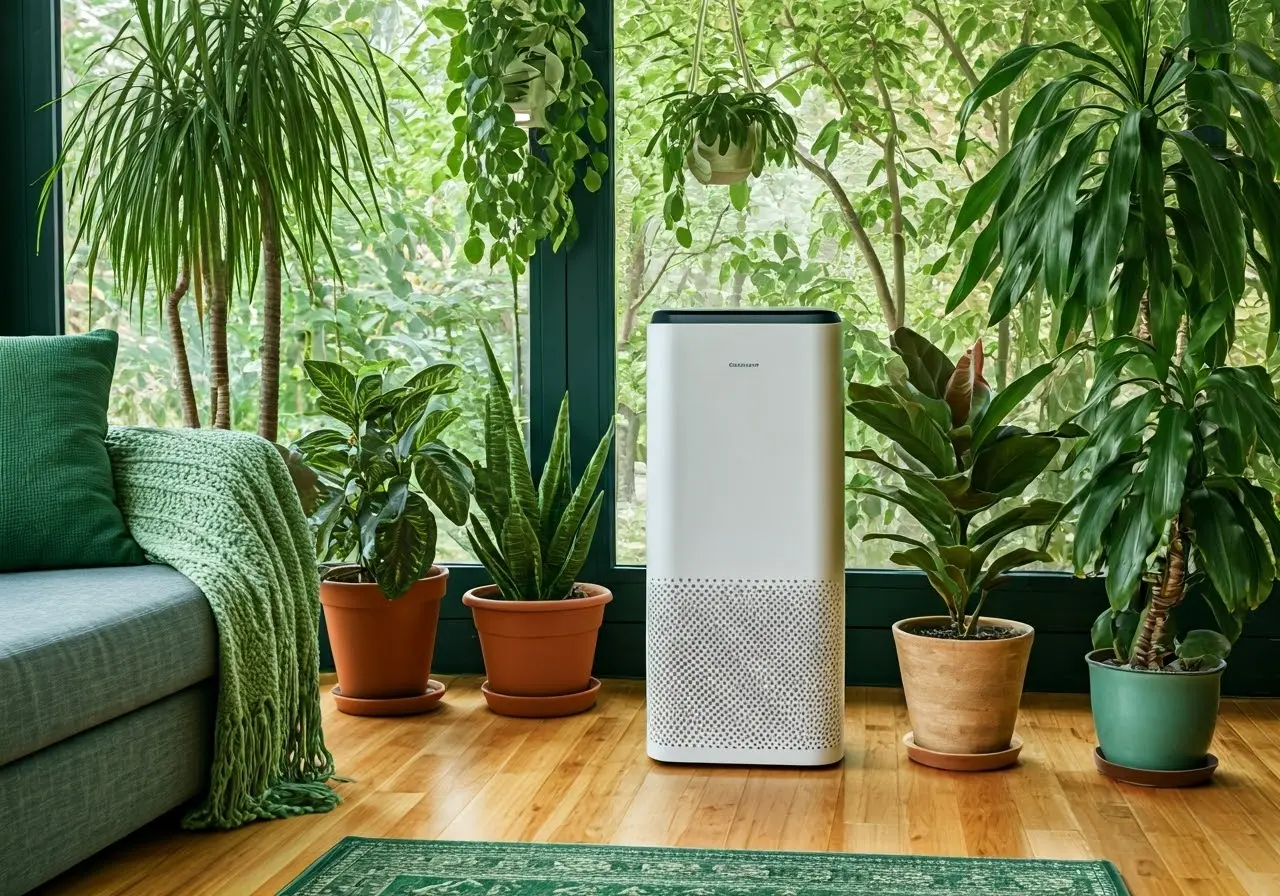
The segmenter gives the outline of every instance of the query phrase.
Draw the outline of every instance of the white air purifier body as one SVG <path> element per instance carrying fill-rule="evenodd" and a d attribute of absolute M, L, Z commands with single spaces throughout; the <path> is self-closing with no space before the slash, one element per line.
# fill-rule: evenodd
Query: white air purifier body
<path fill-rule="evenodd" d="M 647 753 L 661 761 L 777 765 L 825 765 L 843 756 L 844 652 L 843 397 L 840 319 L 834 312 L 807 309 L 689 310 L 655 312 L 647 335 Z"/>

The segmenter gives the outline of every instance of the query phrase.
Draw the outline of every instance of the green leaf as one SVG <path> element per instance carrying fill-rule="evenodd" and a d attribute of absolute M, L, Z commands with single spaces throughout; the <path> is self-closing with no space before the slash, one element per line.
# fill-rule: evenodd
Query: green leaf
<path fill-rule="evenodd" d="M 1158 544 L 1160 532 L 1150 528 L 1144 506 L 1144 495 L 1135 492 L 1123 504 L 1116 523 L 1111 529 L 1106 551 L 1107 569 L 1107 594 L 1112 608 L 1118 612 L 1126 608 L 1138 590 L 1147 567 L 1148 558 Z"/>
<path fill-rule="evenodd" d="M 1093 153 L 1103 124 L 1099 123 L 1087 129 L 1072 139 L 1062 157 L 1050 170 L 1044 182 L 1045 195 L 1037 235 L 1043 247 L 1043 282 L 1052 301 L 1059 304 L 1065 296 L 1071 281 L 1076 212 L 1082 177 Z"/>
<path fill-rule="evenodd" d="M 973 113 L 990 98 L 1005 90 L 1015 82 L 1038 55 L 1045 52 L 1061 52 L 1092 63 L 1109 71 L 1122 81 L 1127 80 L 1112 63 L 1103 57 L 1072 42 L 1065 41 L 1050 44 L 1022 45 L 1002 55 L 963 102 L 958 117 L 960 136 L 957 142 L 956 161 L 963 161 L 967 153 L 966 125 Z"/>
<path fill-rule="evenodd" d="M 511 574 L 522 600 L 536 600 L 544 598 L 543 559 L 536 532 L 526 514 L 526 509 L 518 503 L 513 505 L 504 525 L 501 535 L 502 556 Z"/>
<path fill-rule="evenodd" d="M 860 420 L 894 441 L 899 449 L 925 466 L 936 476 L 946 476 L 956 472 L 956 460 L 951 443 L 922 405 L 900 401 L 895 393 L 882 387 L 869 387 L 851 383 L 849 411 Z"/>
<path fill-rule="evenodd" d="M 1058 439 L 1049 436 L 1027 434 L 1008 437 L 986 445 L 974 457 L 971 479 L 974 489 L 1009 497 L 1019 494 L 1040 475 L 1053 459 L 1059 448 Z"/>
<path fill-rule="evenodd" d="M 1103 536 L 1115 523 L 1116 514 L 1122 503 L 1138 483 L 1138 475 L 1133 472 L 1133 459 L 1121 459 L 1090 478 L 1076 499 L 1083 498 L 1077 523 L 1073 545 L 1073 561 L 1076 574 L 1081 576 L 1097 554 L 1102 545 Z"/>
<path fill-rule="evenodd" d="M 1275 84 L 1280 84 L 1280 66 L 1273 57 L 1262 48 L 1256 44 L 1246 40 L 1238 40 L 1235 44 L 1233 54 L 1245 62 L 1254 75 Z"/>
<path fill-rule="evenodd" d="M 944 399 L 947 385 L 955 370 L 955 365 L 938 349 L 924 337 L 906 327 L 899 327 L 890 336 L 890 347 L 901 357 L 907 367 L 909 382 L 924 395 L 933 399 Z"/>
<path fill-rule="evenodd" d="M 1120 60 L 1132 84 L 1139 84 L 1146 49 L 1142 26 L 1138 21 L 1133 0 L 1087 0 L 1086 7 L 1093 22 Z"/>
<path fill-rule="evenodd" d="M 1126 113 L 1110 146 L 1107 163 L 1101 183 L 1092 200 L 1091 228 L 1086 232 L 1081 254 L 1079 280 L 1085 305 L 1090 309 L 1104 306 L 1109 294 L 1109 282 L 1122 246 L 1127 222 L 1130 215 L 1130 198 L 1142 146 L 1140 109 L 1132 109 Z M 1162 232 L 1164 227 L 1162 216 L 1158 226 Z"/>
<path fill-rule="evenodd" d="M 317 406 L 321 411 L 341 421 L 354 429 L 358 426 L 359 416 L 356 405 L 356 381 L 354 375 L 339 364 L 327 361 L 305 360 L 304 367 L 311 382 L 321 394 Z"/>
<path fill-rule="evenodd" d="M 373 573 L 381 591 L 389 598 L 399 597 L 428 572 L 434 560 L 437 534 L 435 520 L 425 500 L 410 491 L 406 496 L 401 512 L 377 526 L 373 551 L 363 560 Z"/>
<path fill-rule="evenodd" d="M 545 557 L 548 552 L 558 524 L 571 498 L 572 482 L 571 458 L 569 440 L 569 401 L 567 392 L 561 403 L 553 433 L 551 447 L 538 484 L 539 539 Z"/>
<path fill-rule="evenodd" d="M 730 201 L 734 209 L 738 211 L 744 211 L 749 206 L 751 189 L 749 181 L 745 180 L 730 185 L 729 192 Z"/>
<path fill-rule="evenodd" d="M 846 452 L 846 456 L 852 459 L 869 461 L 895 473 L 902 479 L 905 485 L 928 504 L 932 513 L 940 519 L 951 521 L 949 515 L 954 513 L 953 507 L 947 494 L 942 491 L 935 482 L 923 475 L 907 468 L 891 463 L 869 448 Z"/>
<path fill-rule="evenodd" d="M 562 515 L 556 523 L 555 532 L 546 555 L 546 564 L 549 569 L 561 569 L 574 548 L 575 540 L 583 524 L 583 520 L 598 484 L 604 467 L 608 459 L 615 425 L 611 419 L 608 427 L 591 458 Z"/>
<path fill-rule="evenodd" d="M 1046 552 L 1020 547 L 1001 555 L 992 561 L 979 581 L 977 587 L 981 590 L 988 590 L 998 584 L 998 579 L 1005 573 L 1014 569 L 1033 563 L 1048 563 L 1053 561 L 1052 555 Z"/>
<path fill-rule="evenodd" d="M 986 523 L 970 534 L 968 542 L 972 545 L 981 545 L 987 542 L 997 542 L 1012 533 L 1031 526 L 1047 525 L 1055 520 L 1064 506 L 1061 502 L 1044 499 L 1034 499 L 1028 503 L 1021 505 L 1003 513 Z"/>
<path fill-rule="evenodd" d="M 1147 460 L 1141 479 L 1140 488 L 1146 496 L 1145 505 L 1148 526 L 1160 533 L 1180 509 L 1194 445 L 1193 435 L 1194 421 L 1192 415 L 1180 406 L 1171 404 L 1161 408 L 1157 416 L 1156 431 L 1146 446 Z"/>
<path fill-rule="evenodd" d="M 547 599 L 557 599 L 570 597 L 578 575 L 585 563 L 594 535 L 603 503 L 604 494 L 600 491 L 595 497 L 574 537 L 572 545 L 558 572 L 554 578 L 546 595 Z"/>
<path fill-rule="evenodd" d="M 1225 635 L 1215 631 L 1202 629 L 1188 632 L 1176 645 L 1175 652 L 1183 668 L 1188 670 L 1216 668 L 1231 653 L 1232 643 Z"/>
<path fill-rule="evenodd" d="M 436 6 L 431 9 L 430 14 L 440 21 L 444 26 L 452 31 L 459 32 L 464 31 L 467 23 L 465 14 L 462 10 L 457 8 Z"/>
<path fill-rule="evenodd" d="M 1254 608 L 1269 595 L 1274 578 L 1274 568 L 1251 517 L 1233 493 L 1217 488 L 1200 488 L 1188 493 L 1186 503 L 1191 517 L 1186 522 L 1193 543 L 1203 558 L 1203 567 L 1215 592 L 1220 596 L 1229 610 L 1236 611 L 1245 607 Z"/>
<path fill-rule="evenodd" d="M 1024 150 L 1022 146 L 1016 148 L 999 159 L 986 174 L 966 190 L 965 195 L 955 220 L 949 243 L 953 243 L 983 217 L 995 202 L 1004 192 Z"/>
<path fill-rule="evenodd" d="M 1227 168 L 1216 161 L 1197 137 L 1189 132 L 1174 132 L 1172 136 L 1192 173 L 1205 217 L 1205 222 L 1228 282 L 1230 294 L 1235 301 L 1243 294 L 1245 273 L 1245 240 L 1239 200 Z"/>
<path fill-rule="evenodd" d="M 420 489 L 444 514 L 449 520 L 457 525 L 463 525 L 467 521 L 474 481 L 470 466 L 460 454 L 437 441 L 426 445 L 413 460 L 413 468 Z"/>
<path fill-rule="evenodd" d="M 1051 375 L 1059 365 L 1065 363 L 1088 346 L 1084 342 L 1072 347 L 1054 359 L 1039 365 L 1016 379 L 996 394 L 974 428 L 970 451 L 976 451 L 984 445 L 1008 416 L 1015 411 L 1037 386 Z"/>
<path fill-rule="evenodd" d="M 941 544 L 954 544 L 958 538 L 958 528 L 955 524 L 955 515 L 948 506 L 943 513 L 939 513 L 936 507 L 927 500 L 912 492 L 895 489 L 860 486 L 852 489 L 854 493 L 871 495 L 904 508 L 914 518 Z"/>
<path fill-rule="evenodd" d="M 485 252 L 485 245 L 483 239 L 477 235 L 473 235 L 466 240 L 463 247 L 464 257 L 472 264 L 478 264 L 483 260 Z"/>

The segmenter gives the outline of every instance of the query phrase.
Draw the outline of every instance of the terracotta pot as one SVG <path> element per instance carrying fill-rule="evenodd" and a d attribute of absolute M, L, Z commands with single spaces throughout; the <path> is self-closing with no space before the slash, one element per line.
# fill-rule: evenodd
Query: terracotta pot
<path fill-rule="evenodd" d="M 380 699 L 410 697 L 427 693 L 441 602 L 446 590 L 448 570 L 433 565 L 430 575 L 414 584 L 407 593 L 394 600 L 387 599 L 376 584 L 321 581 L 320 594 L 341 691 L 346 696 L 359 699 Z"/>
<path fill-rule="evenodd" d="M 612 600 L 611 592 L 600 586 L 584 584 L 577 586 L 586 596 L 556 601 L 511 601 L 495 598 L 499 593 L 497 586 L 489 585 L 467 591 L 462 602 L 471 608 L 480 641 L 490 689 L 502 695 L 517 697 L 544 697 L 577 694 L 589 688 L 599 627 L 602 623 L 605 604 Z"/>
<path fill-rule="evenodd" d="M 983 616 L 982 623 L 1016 629 L 1016 637 L 985 641 L 940 639 L 912 633 L 917 629 L 950 625 L 948 616 L 910 618 L 897 622 L 892 627 L 908 710 L 916 744 L 928 750 L 944 753 L 989 753 L 1007 750 L 1011 744 L 1034 631 L 1029 625 L 1008 620 Z"/>

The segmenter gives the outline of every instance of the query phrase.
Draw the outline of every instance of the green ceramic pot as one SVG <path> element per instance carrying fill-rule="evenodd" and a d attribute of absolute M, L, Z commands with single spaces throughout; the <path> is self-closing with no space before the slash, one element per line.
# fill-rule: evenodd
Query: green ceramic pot
<path fill-rule="evenodd" d="M 1131 768 L 1147 770 L 1183 770 L 1201 767 L 1204 763 L 1214 734 L 1219 704 L 1221 674 L 1226 665 L 1223 661 L 1217 668 L 1198 672 L 1161 672 L 1137 670 L 1106 664 L 1106 660 L 1115 655 L 1108 648 L 1085 655 L 1089 666 L 1091 703 L 1095 728 L 1103 755 L 1110 762 Z"/>

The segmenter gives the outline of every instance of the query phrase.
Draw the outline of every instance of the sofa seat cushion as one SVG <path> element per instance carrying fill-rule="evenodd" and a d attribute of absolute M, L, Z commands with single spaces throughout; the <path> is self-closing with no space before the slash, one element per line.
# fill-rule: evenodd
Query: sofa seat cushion
<path fill-rule="evenodd" d="M 213 616 L 203 594 L 191 581 L 167 566 L 151 565 L 0 574 L 0 735 L 0 766 L 191 686 L 216 672 L 216 631 Z"/>

